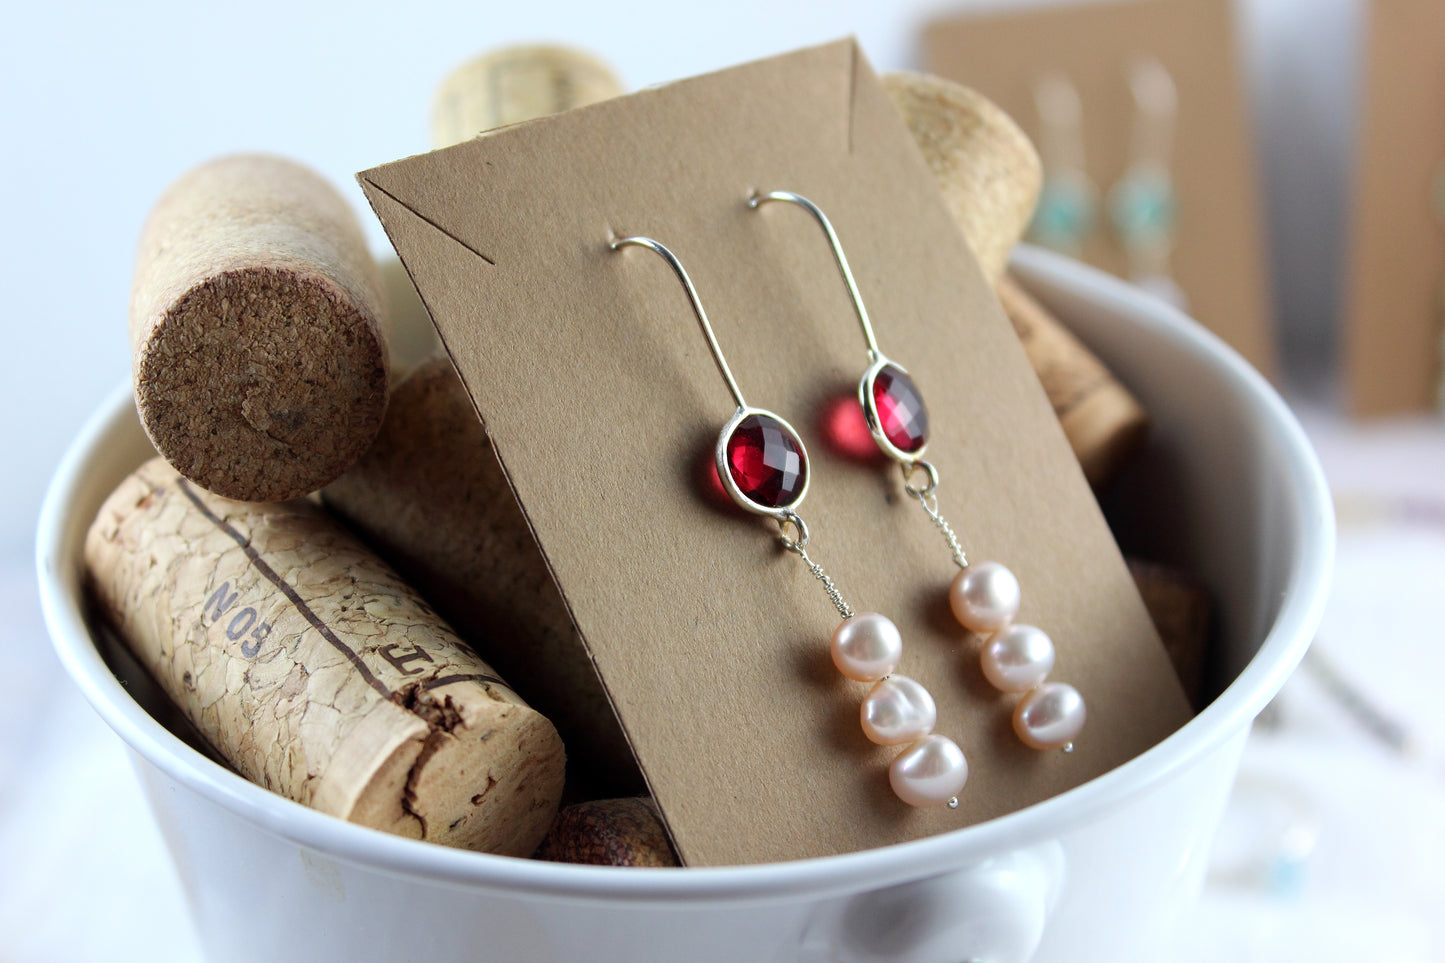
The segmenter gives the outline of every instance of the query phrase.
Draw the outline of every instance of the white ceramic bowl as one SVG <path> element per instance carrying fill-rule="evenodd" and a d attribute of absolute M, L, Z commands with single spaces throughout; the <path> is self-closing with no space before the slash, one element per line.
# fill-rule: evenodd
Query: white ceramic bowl
<path fill-rule="evenodd" d="M 911 963 L 1158 960 L 1164 958 L 1177 920 L 1191 907 L 1250 724 L 1299 661 L 1320 618 L 1332 556 L 1333 522 L 1326 485 L 1300 427 L 1268 384 L 1216 338 L 1158 300 L 1066 259 L 1026 248 L 1016 256 L 1015 270 L 1139 395 L 1155 419 L 1154 445 L 1123 487 L 1148 534 L 1207 580 L 1220 605 L 1224 692 L 1184 728 L 1140 757 L 1072 791 L 994 821 L 928 839 L 832 858 L 737 868 L 646 870 L 572 866 L 470 853 L 389 836 L 322 815 L 259 788 L 191 749 L 154 720 L 103 661 L 87 621 L 81 586 L 83 536 L 104 496 L 150 452 L 125 388 L 117 392 L 77 438 L 51 485 L 39 524 L 38 563 L 44 609 L 59 657 L 91 703 L 126 743 L 184 883 L 203 945 L 212 961 L 246 960 L 611 961 L 907 961 Z"/>

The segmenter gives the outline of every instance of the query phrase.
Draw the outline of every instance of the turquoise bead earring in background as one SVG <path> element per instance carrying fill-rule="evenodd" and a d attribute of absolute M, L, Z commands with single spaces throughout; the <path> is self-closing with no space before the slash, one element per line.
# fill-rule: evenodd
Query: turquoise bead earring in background
<path fill-rule="evenodd" d="M 1026 234 L 1029 241 L 1071 256 L 1080 257 L 1086 239 L 1094 229 L 1099 199 L 1099 191 L 1086 172 L 1082 126 L 1082 109 L 1079 94 L 1073 83 L 1062 73 L 1050 73 L 1039 79 L 1034 88 L 1034 98 L 1040 121 L 1040 148 L 1044 178 L 1034 214 Z"/>
<path fill-rule="evenodd" d="M 1140 287 L 1178 307 L 1186 307 L 1186 295 L 1171 275 L 1170 258 L 1177 232 L 1177 201 L 1171 170 L 1171 159 L 1178 106 L 1176 84 L 1167 69 L 1152 57 L 1138 57 L 1129 67 L 1129 86 L 1135 106 L 1129 166 L 1111 188 L 1108 199 L 1110 222 L 1127 259 L 1129 279 Z"/>

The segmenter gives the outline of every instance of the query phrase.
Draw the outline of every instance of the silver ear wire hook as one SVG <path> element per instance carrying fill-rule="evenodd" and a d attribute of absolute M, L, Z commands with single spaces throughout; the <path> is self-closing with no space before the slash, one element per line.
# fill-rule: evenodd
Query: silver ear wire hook
<path fill-rule="evenodd" d="M 806 494 L 809 479 L 807 450 L 795 429 L 775 413 L 747 405 L 723 355 L 694 285 L 679 259 L 663 244 L 645 235 L 610 239 L 609 246 L 614 253 L 626 246 L 646 247 L 661 256 L 669 265 L 684 288 L 717 367 L 737 405 L 736 410 L 723 427 L 713 453 L 719 480 L 735 503 L 749 512 L 770 516 L 782 523 L 787 521 Z M 733 463 L 734 441 L 742 454 L 738 463 Z"/>
<path fill-rule="evenodd" d="M 836 262 L 850 295 L 867 344 L 869 360 L 874 362 L 881 356 L 867 311 L 840 242 L 829 220 L 819 207 L 806 197 L 790 191 L 773 191 L 765 194 L 755 193 L 748 200 L 749 207 L 755 209 L 769 201 L 782 201 L 795 204 L 807 210 L 818 222 L 826 235 Z"/>
<path fill-rule="evenodd" d="M 744 410 L 748 407 L 723 355 L 695 288 L 679 259 L 666 246 L 651 238 L 640 235 L 614 239 L 608 243 L 613 252 L 630 245 L 648 248 L 658 254 L 668 263 L 685 289 L 696 317 L 707 341 L 718 369 L 726 383 L 738 408 Z"/>

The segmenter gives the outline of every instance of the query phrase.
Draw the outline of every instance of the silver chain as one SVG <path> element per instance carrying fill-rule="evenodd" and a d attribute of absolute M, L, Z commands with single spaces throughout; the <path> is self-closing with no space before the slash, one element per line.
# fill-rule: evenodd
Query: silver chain
<path fill-rule="evenodd" d="M 937 470 L 929 463 L 922 460 L 902 465 L 905 491 L 917 500 L 934 524 L 943 535 L 951 551 L 953 559 L 960 569 L 968 568 L 969 563 L 955 532 L 938 510 L 936 489 L 939 481 Z M 921 488 L 915 486 L 912 480 L 914 473 L 919 470 L 924 471 L 927 477 L 927 485 Z"/>
<path fill-rule="evenodd" d="M 804 561 L 815 578 L 821 582 L 830 600 L 843 619 L 853 618 L 854 613 L 831 578 L 818 563 L 807 554 L 805 546 L 808 540 L 807 530 L 798 516 L 789 511 L 779 522 L 781 530 L 779 539 L 785 549 L 796 554 Z M 787 527 L 790 523 L 798 533 L 796 538 L 788 535 Z"/>

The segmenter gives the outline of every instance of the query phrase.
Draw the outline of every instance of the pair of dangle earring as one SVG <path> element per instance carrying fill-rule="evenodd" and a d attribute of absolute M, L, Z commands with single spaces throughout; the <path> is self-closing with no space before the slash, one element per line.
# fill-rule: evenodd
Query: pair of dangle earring
<path fill-rule="evenodd" d="M 833 633 L 830 646 L 833 661 L 841 673 L 852 680 L 873 683 L 859 710 L 863 734 L 875 744 L 905 747 L 889 766 L 889 780 L 894 792 L 903 802 L 916 806 L 956 806 L 967 776 L 967 763 L 961 750 L 951 739 L 933 732 L 937 714 L 934 699 L 920 683 L 894 672 L 902 658 L 902 638 L 894 623 L 878 613 L 855 613 L 822 567 L 808 554 L 809 532 L 797 509 L 808 490 L 809 460 L 800 436 L 784 419 L 769 411 L 748 406 L 727 364 L 692 282 L 676 255 L 655 239 L 635 235 L 610 241 L 614 252 L 626 246 L 643 246 L 663 257 L 684 288 L 717 367 L 737 407 L 720 432 L 714 451 L 718 475 L 732 500 L 746 511 L 774 518 L 779 523 L 783 547 L 800 557 L 824 588 L 843 621 Z"/>
<path fill-rule="evenodd" d="M 752 195 L 748 206 L 755 208 L 772 201 L 792 203 L 808 211 L 822 228 L 851 299 L 867 345 L 868 365 L 859 383 L 859 397 L 870 433 L 881 451 L 901 466 L 905 492 L 917 501 L 945 538 L 958 569 L 949 589 L 950 606 L 963 627 L 986 638 L 980 658 L 983 674 L 992 685 L 1004 693 L 1023 694 L 1013 713 L 1013 726 L 1021 741 L 1034 748 L 1071 750 L 1085 720 L 1085 701 L 1071 685 L 1046 681 L 1055 661 L 1054 644 L 1040 628 L 1013 622 L 1021 603 L 1020 585 L 1011 570 L 996 562 L 970 563 L 948 521 L 940 514 L 937 503 L 938 471 L 922 457 L 927 444 L 928 416 L 920 394 L 906 370 L 885 356 L 879 348 L 867 312 L 839 240 L 828 218 L 816 204 L 796 193 L 781 191 Z"/>

